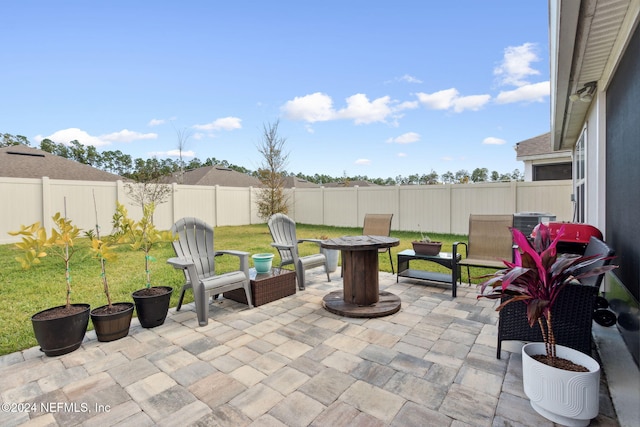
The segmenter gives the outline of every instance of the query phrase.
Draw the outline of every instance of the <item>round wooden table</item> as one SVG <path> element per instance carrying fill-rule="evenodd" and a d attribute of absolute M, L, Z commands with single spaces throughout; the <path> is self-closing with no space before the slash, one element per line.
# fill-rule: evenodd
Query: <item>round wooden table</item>
<path fill-rule="evenodd" d="M 379 291 L 379 265 L 378 250 L 382 248 L 388 248 L 399 245 L 399 239 L 385 236 L 347 236 L 326 240 L 320 243 L 323 248 L 342 251 L 343 290 L 331 292 L 323 298 L 323 305 L 329 312 L 350 317 L 377 317 L 389 315 L 399 311 L 401 304 L 400 298 L 392 293 Z"/>

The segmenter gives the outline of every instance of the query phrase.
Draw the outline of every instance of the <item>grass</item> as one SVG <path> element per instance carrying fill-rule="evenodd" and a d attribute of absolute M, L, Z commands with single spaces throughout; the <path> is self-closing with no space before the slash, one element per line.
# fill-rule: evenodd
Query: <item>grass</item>
<path fill-rule="evenodd" d="M 60 260 L 50 257 L 43 258 L 42 263 L 28 270 L 23 270 L 15 259 L 18 253 L 13 244 L 0 245 L 0 299 L 2 306 L 0 313 L 0 323 L 2 330 L 0 337 L 0 355 L 26 349 L 37 345 L 33 332 L 30 317 L 41 310 L 65 304 L 64 266 Z M 88 239 L 83 238 L 76 241 L 77 250 L 71 261 L 72 292 L 71 303 L 88 303 L 94 308 L 107 304 L 100 278 L 100 266 L 98 261 L 90 256 Z M 141 251 L 135 252 L 125 244 L 117 249 L 118 259 L 107 264 L 107 275 L 113 302 L 132 302 L 131 293 L 145 286 L 144 255 Z M 266 224 L 258 225 L 215 227 L 215 248 L 242 250 L 252 253 L 270 252 L 275 254 L 274 265 L 280 263 L 277 251 L 271 247 L 272 240 Z M 171 245 L 165 244 L 152 249 L 151 255 L 157 260 L 151 264 L 152 285 L 172 286 L 175 290 L 171 299 L 171 307 L 176 306 L 183 280 L 182 272 L 171 267 L 165 261 L 174 255 Z M 361 235 L 362 229 L 297 224 L 297 238 L 339 237 L 345 235 Z M 392 249 L 395 266 L 397 252 L 411 248 L 411 241 L 420 237 L 414 232 L 391 232 L 392 236 L 400 239 L 400 245 Z M 443 242 L 442 251 L 450 251 L 454 241 L 466 241 L 466 236 L 429 233 L 431 239 Z M 230 256 L 217 257 L 217 272 L 233 271 L 237 266 L 237 258 Z M 388 254 L 380 254 L 380 271 L 392 272 Z M 317 246 L 310 243 L 300 244 L 301 255 L 317 253 Z M 444 268 L 429 262 L 429 270 L 446 272 Z M 193 300 L 191 292 L 186 293 L 185 304 Z M 481 275 L 483 270 L 472 270 L 472 276 Z M 89 329 L 94 329 L 90 322 Z"/>

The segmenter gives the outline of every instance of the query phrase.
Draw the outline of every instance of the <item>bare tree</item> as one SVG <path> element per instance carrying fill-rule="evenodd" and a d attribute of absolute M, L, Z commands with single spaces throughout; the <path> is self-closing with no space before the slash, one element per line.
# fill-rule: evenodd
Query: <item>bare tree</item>
<path fill-rule="evenodd" d="M 192 135 L 191 131 L 185 128 L 179 130 L 174 127 L 177 136 L 179 155 L 179 165 L 180 169 L 178 174 L 177 181 L 179 184 L 183 184 L 184 168 L 183 152 L 185 148 L 187 141 Z"/>
<path fill-rule="evenodd" d="M 166 202 L 172 190 L 171 185 L 162 182 L 165 178 L 159 163 L 156 158 L 148 159 L 144 164 L 138 165 L 139 172 L 136 177 L 136 182 L 128 182 L 124 184 L 125 190 L 130 199 L 144 210 L 145 206 L 152 204 L 156 206 L 162 203 Z M 153 222 L 153 213 L 150 220 Z"/>
<path fill-rule="evenodd" d="M 263 157 L 263 161 L 258 170 L 258 177 L 263 186 L 259 191 L 257 203 L 258 207 L 258 216 L 265 220 L 275 213 L 288 213 L 287 198 L 284 192 L 285 180 L 285 169 L 288 159 L 288 153 L 284 152 L 283 150 L 286 139 L 278 136 L 278 132 L 279 120 L 272 124 L 263 125 L 263 130 L 262 141 L 257 147 L 259 152 Z"/>

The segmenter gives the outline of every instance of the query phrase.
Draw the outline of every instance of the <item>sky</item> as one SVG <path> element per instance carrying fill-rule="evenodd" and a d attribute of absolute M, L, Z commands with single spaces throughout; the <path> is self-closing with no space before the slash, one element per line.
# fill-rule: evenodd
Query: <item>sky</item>
<path fill-rule="evenodd" d="M 2 3 L 3 21 L 0 32 L 0 133 L 26 136 L 34 147 L 45 137 L 62 144 L 74 140 L 99 150 L 120 151 L 135 158 L 177 158 L 181 139 L 184 160 L 213 158 L 255 170 L 264 162 L 258 150 L 265 128 L 279 122 L 278 133 L 288 154 L 287 171 L 308 175 L 392 177 L 483 168 L 505 174 L 525 167 L 516 160 L 514 144 L 550 131 L 548 20 L 547 1 L 479 0 L 436 1 L 428 0 L 349 0 L 119 1 L 102 2 L 9 0 Z"/>

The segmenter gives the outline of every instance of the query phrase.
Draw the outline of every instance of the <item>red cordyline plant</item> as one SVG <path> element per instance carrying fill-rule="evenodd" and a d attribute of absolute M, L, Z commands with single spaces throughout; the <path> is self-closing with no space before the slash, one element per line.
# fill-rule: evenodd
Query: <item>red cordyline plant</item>
<path fill-rule="evenodd" d="M 552 325 L 552 308 L 561 292 L 571 281 L 598 275 L 618 267 L 612 265 L 584 268 L 607 258 L 606 254 L 592 256 L 564 255 L 558 256 L 556 247 L 564 232 L 564 226 L 561 227 L 552 241 L 548 226 L 540 224 L 532 245 L 522 232 L 515 228 L 511 228 L 514 243 L 519 248 L 514 251 L 515 262 L 503 261 L 507 268 L 485 277 L 491 277 L 481 284 L 481 294 L 478 298 L 500 299 L 504 296 L 512 297 L 503 301 L 495 310 L 499 311 L 508 304 L 521 300 L 526 304 L 528 323 L 532 328 L 537 322 L 541 330 L 547 356 L 554 362 L 556 355 L 556 342 Z M 492 288 L 491 292 L 485 294 L 486 288 Z"/>

